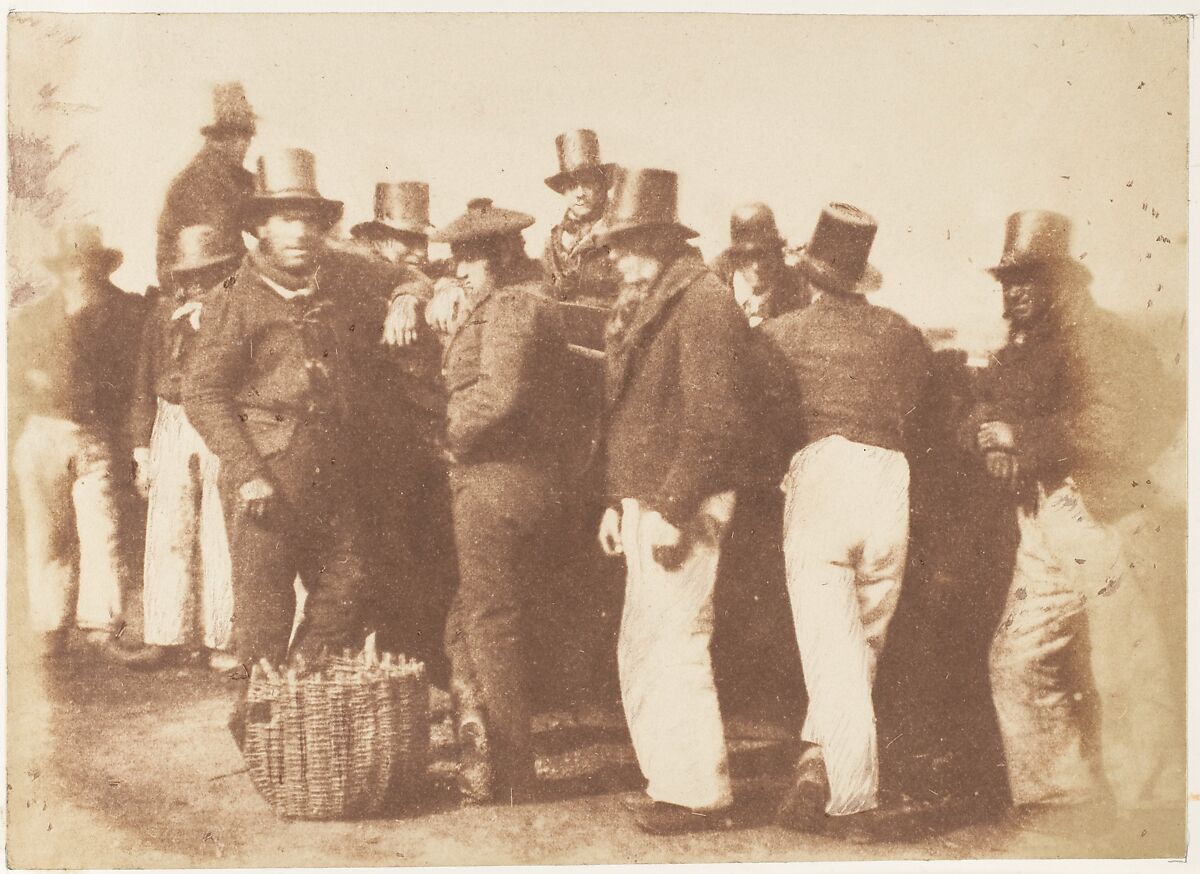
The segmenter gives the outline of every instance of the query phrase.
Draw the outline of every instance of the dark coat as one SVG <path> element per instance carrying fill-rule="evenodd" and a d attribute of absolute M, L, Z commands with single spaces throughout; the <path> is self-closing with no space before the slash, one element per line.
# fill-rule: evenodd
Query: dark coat
<path fill-rule="evenodd" d="M 236 253 L 245 252 L 245 247 L 241 234 L 244 205 L 255 189 L 253 175 L 243 167 L 232 166 L 212 149 L 205 146 L 173 180 L 167 192 L 165 204 L 158 220 L 156 262 L 160 287 L 167 288 L 172 286 L 171 265 L 175 262 L 178 233 L 185 227 L 202 224 L 213 227 L 221 244 L 221 251 Z"/>
<path fill-rule="evenodd" d="M 123 436 L 132 394 L 135 356 L 130 353 L 138 348 L 146 306 L 143 297 L 127 293 L 104 280 L 96 302 L 75 316 L 66 314 L 61 296 L 55 293 L 23 306 L 11 317 L 9 335 L 10 408 L 16 417 L 34 414 L 66 419 L 86 427 L 104 440 Z M 30 377 L 30 371 L 41 371 L 46 384 L 39 387 Z"/>
<path fill-rule="evenodd" d="M 724 284 L 706 267 L 698 251 L 690 250 L 665 267 L 652 290 L 632 318 L 622 339 L 607 348 L 604 429 L 607 493 L 610 503 L 631 497 L 656 510 L 678 527 L 691 519 L 707 497 L 737 486 L 744 479 L 739 452 L 745 432 L 745 375 L 742 371 L 750 329 Z"/>
<path fill-rule="evenodd" d="M 551 295 L 558 300 L 594 299 L 604 301 L 613 301 L 617 292 L 617 278 L 608 257 L 608 249 L 598 243 L 596 235 L 599 228 L 594 225 L 589 233 L 578 239 L 570 250 L 565 249 L 562 242 L 563 225 L 556 225 L 551 231 L 544 250 L 542 262 L 546 273 Z"/>
<path fill-rule="evenodd" d="M 1076 482 L 1094 516 L 1113 519 L 1137 507 L 1142 499 L 1133 484 L 1145 479 L 1145 470 L 1168 444 L 1178 423 L 1168 397 L 1163 369 L 1154 350 L 1115 314 L 1096 306 L 1087 295 L 1065 319 L 1047 323 L 1018 342 L 1010 340 L 979 377 L 979 404 L 969 418 L 962 440 L 972 444 L 980 423 L 995 419 L 1013 424 L 1018 462 L 1026 475 L 1025 497 L 1036 482 L 1052 491 L 1069 475 Z"/>
<path fill-rule="evenodd" d="M 567 401 L 561 376 L 568 354 L 553 304 L 547 299 L 537 263 L 530 261 L 509 280 L 475 303 L 470 314 L 448 340 L 443 357 L 443 374 L 447 395 L 445 445 L 460 463 L 523 461 L 555 467 L 561 464 L 566 440 L 561 422 Z"/>
<path fill-rule="evenodd" d="M 253 252 L 244 259 L 231 284 L 204 309 L 194 349 L 186 364 L 183 392 L 184 412 L 211 450 L 219 457 L 231 481 L 239 484 L 258 477 L 269 478 L 264 458 L 287 449 L 298 427 L 314 429 L 332 443 L 340 443 L 353 401 L 358 367 L 365 345 L 379 342 L 386 292 L 370 304 L 364 300 L 368 266 L 342 255 L 329 254 L 316 274 L 314 294 L 287 300 L 262 280 L 263 267 Z"/>

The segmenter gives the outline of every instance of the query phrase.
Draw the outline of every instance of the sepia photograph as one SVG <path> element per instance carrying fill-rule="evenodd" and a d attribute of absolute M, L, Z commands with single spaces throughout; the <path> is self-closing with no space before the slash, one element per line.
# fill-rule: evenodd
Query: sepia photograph
<path fill-rule="evenodd" d="M 133 12 L 8 11 L 6 857 L 10 869 L 270 868 L 1001 860 L 1182 860 L 1189 856 L 1186 575 L 1190 15 L 925 15 L 674 12 Z"/>

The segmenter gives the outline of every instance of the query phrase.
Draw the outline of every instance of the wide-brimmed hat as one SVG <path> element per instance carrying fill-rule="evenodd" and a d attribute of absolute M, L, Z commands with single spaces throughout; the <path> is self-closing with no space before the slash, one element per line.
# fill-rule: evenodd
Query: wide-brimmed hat
<path fill-rule="evenodd" d="M 374 217 L 372 221 L 360 223 L 351 228 L 351 237 L 360 237 L 373 235 L 390 236 L 401 234 L 428 236 L 432 226 L 429 221 L 429 185 L 423 182 L 407 181 L 403 182 L 380 182 L 375 187 Z"/>
<path fill-rule="evenodd" d="M 246 222 L 252 228 L 262 216 L 293 208 L 310 209 L 331 226 L 342 216 L 343 202 L 327 199 L 321 195 L 316 185 L 315 158 L 311 152 L 297 148 L 288 148 L 258 157 L 254 193 L 246 205 Z"/>
<path fill-rule="evenodd" d="M 869 263 L 868 258 L 878 227 L 876 221 L 861 209 L 846 203 L 831 203 L 822 210 L 810 240 L 799 252 L 799 267 L 809 280 L 820 288 L 846 292 L 864 292 L 876 290 L 882 285 L 882 275 Z"/>
<path fill-rule="evenodd" d="M 43 263 L 52 270 L 57 271 L 68 265 L 85 264 L 96 268 L 97 272 L 106 276 L 111 275 L 123 262 L 122 251 L 104 246 L 101 230 L 95 225 L 84 223 L 77 223 L 60 227 L 57 234 L 57 251 L 44 259 Z"/>
<path fill-rule="evenodd" d="M 778 230 L 775 217 L 770 207 L 764 203 L 751 203 L 739 207 L 731 214 L 730 225 L 731 252 L 744 254 L 767 251 L 780 251 L 786 242 Z"/>
<path fill-rule="evenodd" d="M 242 134 L 253 136 L 256 132 L 256 121 L 258 117 L 253 111 L 246 96 L 243 85 L 239 82 L 229 82 L 216 85 L 213 90 L 214 121 L 200 129 L 201 133 L 206 136 L 225 134 Z"/>
<path fill-rule="evenodd" d="M 605 179 L 611 186 L 614 164 L 601 162 L 598 135 L 590 129 L 579 129 L 560 134 L 555 140 L 559 168 L 559 172 L 545 179 L 545 184 L 558 193 L 563 193 L 576 175 L 584 171 L 599 172 Z"/>
<path fill-rule="evenodd" d="M 208 225 L 194 225 L 183 228 L 178 234 L 176 247 L 177 258 L 170 268 L 175 274 L 202 270 L 221 264 L 232 264 L 244 255 L 244 249 L 231 241 L 228 234 L 220 236 L 214 228 Z"/>
<path fill-rule="evenodd" d="M 603 229 L 598 236 L 603 241 L 612 240 L 635 231 L 657 231 L 676 234 L 685 239 L 697 237 L 698 233 L 679 222 L 677 211 L 678 179 L 676 173 L 664 169 L 616 167 L 614 186 L 603 220 Z"/>
<path fill-rule="evenodd" d="M 1048 270 L 1066 270 L 1082 277 L 1091 277 L 1090 271 L 1069 253 L 1072 229 L 1071 220 L 1064 215 L 1049 211 L 1029 210 L 1011 214 L 1007 220 L 1003 252 L 999 264 L 986 270 L 1000 281 L 1009 276 Z"/>
<path fill-rule="evenodd" d="M 432 241 L 460 245 L 467 242 L 516 234 L 535 223 L 533 216 L 517 211 L 495 207 L 491 199 L 485 198 L 475 198 L 468 202 L 466 212 L 449 223 L 436 230 L 430 237 Z"/>

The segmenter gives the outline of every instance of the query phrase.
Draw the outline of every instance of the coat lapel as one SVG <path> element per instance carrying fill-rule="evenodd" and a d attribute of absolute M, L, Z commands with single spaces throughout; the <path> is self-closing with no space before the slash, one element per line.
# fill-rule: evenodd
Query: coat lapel
<path fill-rule="evenodd" d="M 475 302 L 469 314 L 457 324 L 449 335 L 442 351 L 442 366 L 445 367 L 455 342 L 462 332 L 464 328 L 474 320 L 477 314 L 485 303 L 496 292 L 494 288 Z"/>
<path fill-rule="evenodd" d="M 613 406 L 619 399 L 628 381 L 633 364 L 652 330 L 683 291 L 708 269 L 699 257 L 684 255 L 668 266 L 660 278 L 656 287 L 642 303 L 620 342 L 606 351 L 606 400 L 609 407 Z"/>

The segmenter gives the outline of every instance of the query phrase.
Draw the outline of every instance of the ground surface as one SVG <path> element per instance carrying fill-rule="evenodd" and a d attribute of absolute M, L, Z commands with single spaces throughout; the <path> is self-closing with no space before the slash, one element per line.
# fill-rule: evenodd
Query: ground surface
<path fill-rule="evenodd" d="M 768 825 L 769 807 L 786 780 L 790 754 L 784 730 L 747 719 L 731 719 L 730 734 L 743 828 L 725 833 L 663 838 L 641 834 L 627 820 L 619 801 L 621 793 L 639 788 L 640 778 L 618 713 L 598 708 L 577 718 L 568 713 L 544 714 L 537 721 L 538 768 L 546 787 L 546 799 L 530 805 L 458 808 L 448 787 L 452 756 L 445 728 L 434 727 L 434 765 L 426 799 L 418 809 L 397 807 L 370 821 L 339 823 L 284 822 L 274 817 L 243 771 L 241 757 L 224 728 L 232 681 L 192 666 L 143 675 L 101 665 L 81 643 L 59 670 L 45 677 L 44 698 L 28 682 L 39 678 L 33 668 L 15 677 L 10 702 L 10 864 L 21 867 L 328 866 L 366 865 L 713 861 L 900 858 L 1025 857 L 1108 855 L 1115 835 L 1111 822 L 1024 822 L 999 817 L 906 842 L 859 847 Z M 1179 829 L 1176 818 L 1155 814 L 1124 824 L 1123 842 L 1148 855 L 1170 851 Z"/>

